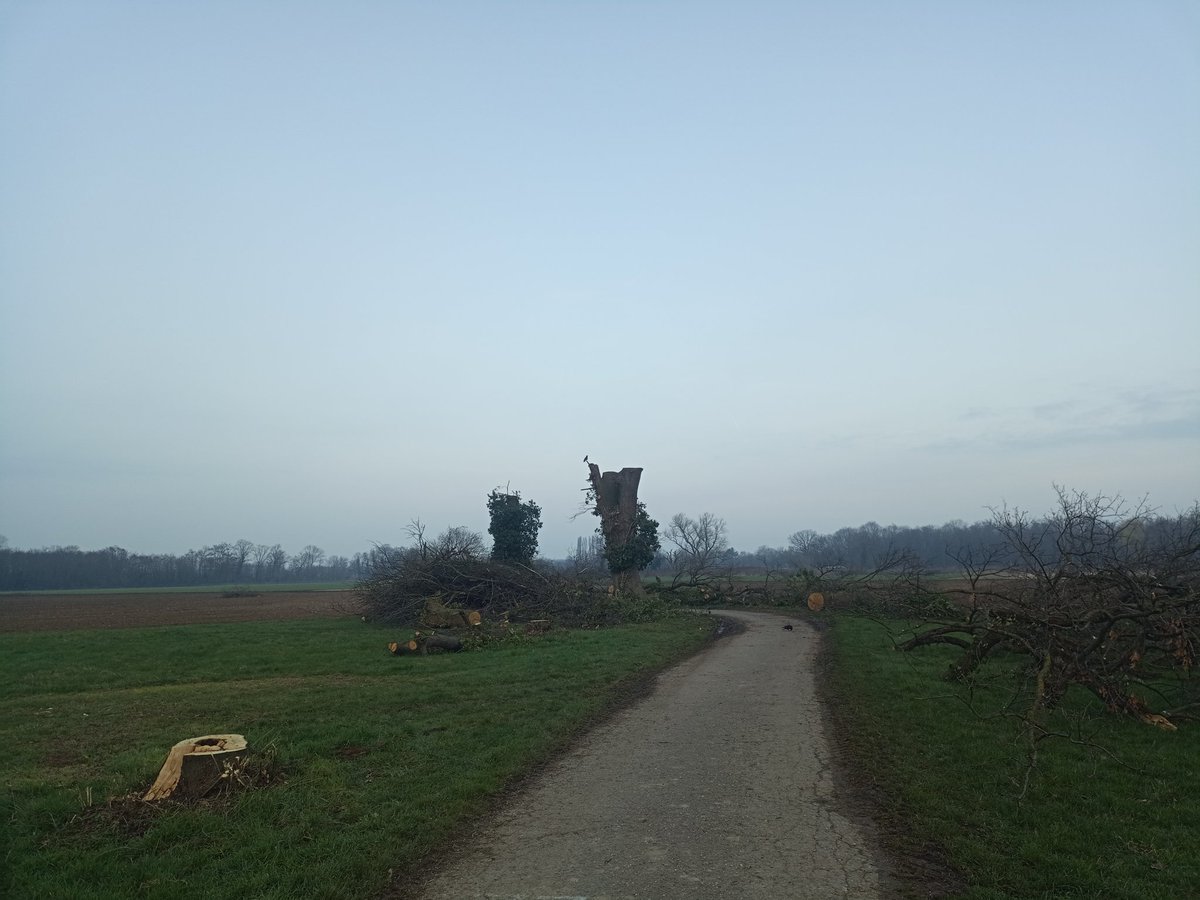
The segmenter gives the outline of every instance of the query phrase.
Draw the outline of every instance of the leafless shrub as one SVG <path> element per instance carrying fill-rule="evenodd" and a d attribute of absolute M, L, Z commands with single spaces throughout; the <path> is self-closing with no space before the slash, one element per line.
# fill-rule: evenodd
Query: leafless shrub
<path fill-rule="evenodd" d="M 682 513 L 677 513 L 663 533 L 663 539 L 672 546 L 664 554 L 672 573 L 671 587 L 699 586 L 713 581 L 728 568 L 729 543 L 727 537 L 727 528 L 725 520 L 705 511 L 698 519 L 693 519 Z"/>

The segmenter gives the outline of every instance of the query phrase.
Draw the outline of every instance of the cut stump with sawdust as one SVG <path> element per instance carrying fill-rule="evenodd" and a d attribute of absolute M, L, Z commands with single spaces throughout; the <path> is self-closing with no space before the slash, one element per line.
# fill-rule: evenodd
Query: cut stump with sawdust
<path fill-rule="evenodd" d="M 204 796 L 218 784 L 247 752 L 247 741 L 241 734 L 215 734 L 180 741 L 171 748 L 156 780 L 143 798 L 147 801 L 167 799 L 194 799 Z"/>

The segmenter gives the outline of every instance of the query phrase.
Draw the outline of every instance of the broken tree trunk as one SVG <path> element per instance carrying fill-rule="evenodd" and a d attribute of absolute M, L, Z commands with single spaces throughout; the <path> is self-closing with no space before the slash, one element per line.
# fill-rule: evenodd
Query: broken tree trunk
<path fill-rule="evenodd" d="M 171 798 L 200 798 L 213 789 L 247 751 L 247 742 L 241 734 L 217 734 L 180 741 L 172 747 L 156 780 L 143 799 L 147 801 Z"/>
<path fill-rule="evenodd" d="M 637 492 L 643 468 L 624 467 L 618 472 L 610 471 L 602 473 L 597 465 L 589 462 L 589 480 L 592 486 L 606 548 L 624 548 L 634 535 L 638 504 Z M 635 569 L 613 573 L 613 583 L 617 592 L 628 594 L 643 594 L 640 572 Z"/>

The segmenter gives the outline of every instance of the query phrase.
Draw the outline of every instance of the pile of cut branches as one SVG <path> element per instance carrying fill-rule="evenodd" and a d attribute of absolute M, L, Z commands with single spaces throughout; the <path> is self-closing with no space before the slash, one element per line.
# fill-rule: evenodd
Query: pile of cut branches
<path fill-rule="evenodd" d="M 929 617 L 900 648 L 906 650 L 941 643 L 963 650 L 947 675 L 957 679 L 971 678 L 986 660 L 1006 653 L 1024 657 L 1023 678 L 1028 720 L 1035 721 L 1039 711 L 1056 707 L 1072 684 L 1095 694 L 1110 709 L 1168 730 L 1200 712 L 1200 684 L 1194 674 L 1200 647 L 1200 506 L 1174 519 L 1155 518 L 1142 508 L 1127 509 L 1120 499 L 1060 491 L 1058 512 L 1038 521 L 1018 511 L 1003 510 L 994 517 L 1002 544 L 962 558 L 967 587 L 958 591 L 952 614 Z"/>
<path fill-rule="evenodd" d="M 376 567 L 372 575 L 356 585 L 356 594 L 363 615 L 370 621 L 403 625 L 417 625 L 431 600 L 447 608 L 479 611 L 485 622 L 547 620 L 566 627 L 592 623 L 605 595 L 605 589 L 594 582 L 524 565 L 473 558 L 452 558 L 412 553 L 396 554 Z"/>

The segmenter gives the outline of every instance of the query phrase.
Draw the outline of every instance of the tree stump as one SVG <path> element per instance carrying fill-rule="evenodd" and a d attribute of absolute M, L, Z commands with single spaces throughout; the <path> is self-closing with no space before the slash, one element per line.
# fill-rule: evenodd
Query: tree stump
<path fill-rule="evenodd" d="M 215 787 L 231 768 L 247 752 L 247 742 L 241 734 L 216 734 L 180 741 L 172 747 L 156 780 L 143 798 L 147 801 L 178 797 L 193 799 L 202 797 Z"/>

